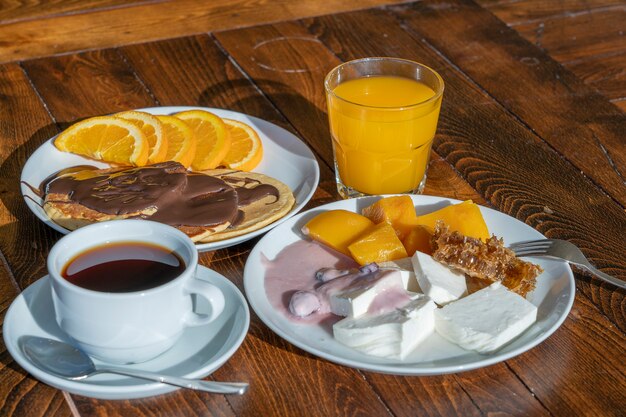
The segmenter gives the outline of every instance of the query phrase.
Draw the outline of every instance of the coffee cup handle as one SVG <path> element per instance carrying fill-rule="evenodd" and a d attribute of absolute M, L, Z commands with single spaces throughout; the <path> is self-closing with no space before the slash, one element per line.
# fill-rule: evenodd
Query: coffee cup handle
<path fill-rule="evenodd" d="M 213 284 L 197 279 L 189 280 L 184 289 L 187 294 L 195 294 L 204 298 L 208 301 L 211 307 L 211 310 L 209 314 L 202 314 L 191 312 L 185 317 L 185 325 L 190 327 L 204 325 L 209 323 L 216 319 L 221 314 L 224 309 L 225 303 L 225 299 L 221 290 Z"/>

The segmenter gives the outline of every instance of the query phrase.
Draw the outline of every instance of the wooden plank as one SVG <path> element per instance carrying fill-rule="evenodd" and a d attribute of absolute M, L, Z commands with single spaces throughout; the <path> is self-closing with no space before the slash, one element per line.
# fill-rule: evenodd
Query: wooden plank
<path fill-rule="evenodd" d="M 626 154 L 624 150 L 623 133 L 626 129 L 626 120 L 621 112 L 603 97 L 560 66 L 547 55 L 525 41 L 514 31 L 483 9 L 468 1 L 455 0 L 444 3 L 434 1 L 415 3 L 410 6 L 394 8 L 406 26 L 415 32 L 415 38 L 426 40 L 449 59 L 508 110 L 517 116 L 531 129 L 621 205 L 626 205 Z M 542 92 L 532 97 L 528 97 L 528 91 Z"/>
<path fill-rule="evenodd" d="M 582 14 L 589 14 L 615 6 L 624 4 L 622 0 L 570 0 L 548 1 L 537 2 L 536 0 L 477 0 L 476 3 L 489 10 L 510 26 L 531 21 L 545 20 L 546 18 L 564 16 L 570 16 Z"/>
<path fill-rule="evenodd" d="M 63 15 L 88 12 L 122 6 L 135 5 L 139 3 L 147 3 L 155 1 L 153 0 L 136 1 L 131 2 L 123 0 L 54 0 L 50 1 L 38 0 L 25 2 L 21 1 L 16 2 L 12 1 L 4 0 L 0 2 L 0 24 L 4 24 L 18 21 L 31 20 Z"/>
<path fill-rule="evenodd" d="M 555 415 L 622 416 L 626 399 L 626 366 L 620 353 L 626 349 L 626 340 L 624 333 L 611 324 L 606 318 L 596 313 L 596 307 L 585 297 L 577 297 L 569 317 L 554 335 L 542 343 L 542 349 L 536 348 L 521 356 L 508 361 L 509 366 L 516 371 L 541 402 Z"/>
<path fill-rule="evenodd" d="M 612 7 L 589 13 L 562 16 L 549 18 L 544 21 L 519 24 L 513 28 L 536 45 L 544 49 L 555 59 L 560 62 L 566 62 L 577 59 L 599 55 L 605 55 L 619 53 L 626 51 L 626 43 L 624 37 L 624 33 L 626 17 L 626 4 Z"/>
<path fill-rule="evenodd" d="M 572 61 L 565 63 L 564 66 L 570 70 L 587 84 L 595 88 L 606 97 L 610 99 L 623 99 L 626 95 L 626 51 L 608 56 L 595 56 Z"/>
<path fill-rule="evenodd" d="M 0 65 L 0 100 L 2 108 L 11 110 L 0 112 L 0 139 L 3 144 L 0 150 L 0 194 L 0 230 L 2 237 L 0 241 L 0 251 L 6 259 L 8 266 L 22 289 L 37 279 L 46 274 L 45 258 L 50 242 L 55 240 L 60 235 L 39 221 L 28 209 L 21 195 L 20 186 L 21 171 L 29 155 L 46 140 L 57 132 L 57 128 L 20 67 L 13 65 Z"/>
<path fill-rule="evenodd" d="M 619 108 L 625 113 L 626 113 L 626 98 L 621 98 L 617 100 L 612 101 L 614 102 L 612 103 L 617 106 Z"/>
<path fill-rule="evenodd" d="M 63 129 L 82 118 L 106 114 L 141 107 L 152 106 L 154 102 L 149 93 L 137 80 L 135 75 L 115 50 L 110 49 L 75 55 L 69 55 L 47 59 L 27 61 L 23 65 L 49 110 Z"/>
<path fill-rule="evenodd" d="M 194 0 L 178 0 L 174 1 L 153 2 L 146 4 L 135 4 L 131 7 L 120 7 L 103 10 L 99 9 L 90 12 L 40 19 L 10 23 L 0 26 L 0 39 L 8 40 L 0 43 L 0 63 L 65 53 L 105 48 L 154 40 L 171 38 L 229 28 L 241 27 L 276 21 L 370 7 L 382 4 L 398 3 L 403 0 L 330 0 L 326 1 L 264 0 L 252 2 L 245 0 L 216 0 L 209 2 Z"/>
<path fill-rule="evenodd" d="M 21 169 L 28 155 L 55 129 L 49 117 L 19 66 L 15 65 L 0 65 L 0 101 L 2 108 L 12 110 L 0 112 L 0 140 L 4 144 L 0 149 L 0 237 L 0 320 L 0 324 L 4 323 L 6 312 L 20 290 L 36 279 L 45 274 L 45 265 L 33 262 L 36 258 L 43 259 L 37 249 L 44 247 L 51 235 L 45 232 L 46 227 L 36 220 L 26 207 L 21 196 L 19 181 Z M 47 415 L 69 417 L 71 412 L 61 392 L 37 381 L 24 371 L 10 356 L 2 338 L 0 341 L 0 415 L 6 416 L 27 414 L 35 416 Z"/>

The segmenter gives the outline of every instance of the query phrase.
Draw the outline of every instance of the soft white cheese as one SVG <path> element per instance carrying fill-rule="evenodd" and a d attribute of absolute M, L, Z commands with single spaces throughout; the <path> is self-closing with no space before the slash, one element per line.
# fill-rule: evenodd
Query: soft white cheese
<path fill-rule="evenodd" d="M 437 304 L 442 305 L 458 299 L 467 292 L 466 280 L 464 274 L 459 272 L 453 271 L 446 266 L 438 262 L 428 255 L 417 250 L 411 259 L 418 284 L 424 294 L 428 295 Z"/>
<path fill-rule="evenodd" d="M 402 359 L 411 352 L 424 340 L 434 332 L 434 312 L 437 308 L 433 301 L 428 297 L 421 294 L 414 294 L 409 302 L 402 307 L 380 315 L 364 315 L 358 318 L 346 318 L 332 325 L 335 339 L 345 345 L 369 355 L 397 359 Z"/>
<path fill-rule="evenodd" d="M 440 335 L 465 349 L 486 353 L 494 351 L 518 336 L 536 321 L 537 307 L 519 295 L 509 290 L 498 282 L 457 301 L 450 303 L 435 312 L 435 329 Z"/>
<path fill-rule="evenodd" d="M 329 302 L 332 313 L 343 316 L 357 317 L 367 312 L 375 298 L 384 291 L 403 290 L 403 284 L 400 271 L 394 270 L 380 270 L 370 277 L 363 277 L 355 279 L 352 284 L 341 290 L 330 294 Z"/>
<path fill-rule="evenodd" d="M 407 257 L 396 260 L 388 261 L 378 263 L 378 265 L 381 269 L 388 270 L 397 270 L 400 272 L 404 287 L 407 291 L 415 293 L 420 293 L 422 292 L 417 281 L 415 274 L 413 270 L 413 265 L 410 257 Z"/>

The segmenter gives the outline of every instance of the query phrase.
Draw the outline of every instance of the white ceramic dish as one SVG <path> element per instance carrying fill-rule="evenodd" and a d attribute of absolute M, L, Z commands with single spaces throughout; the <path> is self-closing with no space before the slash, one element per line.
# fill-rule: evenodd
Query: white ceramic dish
<path fill-rule="evenodd" d="M 309 148 L 293 134 L 282 128 L 271 123 L 255 117 L 227 110 L 197 107 L 157 107 L 138 110 L 155 114 L 169 114 L 192 109 L 200 109 L 209 111 L 221 117 L 233 119 L 247 123 L 257 131 L 262 141 L 264 148 L 263 160 L 254 171 L 273 177 L 288 185 L 294 194 L 296 202 L 291 211 L 284 217 L 269 225 L 245 235 L 210 243 L 200 243 L 196 245 L 199 251 L 215 250 L 235 245 L 259 235 L 273 228 L 301 210 L 313 195 L 319 181 L 319 167 L 315 157 Z M 105 168 L 107 164 L 57 150 L 52 143 L 54 137 L 40 146 L 28 159 L 22 171 L 21 180 L 21 189 L 27 205 L 36 216 L 55 230 L 65 234 L 70 231 L 52 221 L 37 203 L 40 199 L 26 184 L 37 187 L 50 175 L 65 168 L 78 165 L 88 165 Z"/>
<path fill-rule="evenodd" d="M 21 293 L 12 303 L 4 319 L 3 334 L 6 347 L 17 363 L 36 378 L 52 386 L 75 394 L 104 399 L 117 399 L 140 398 L 169 392 L 179 389 L 173 386 L 118 375 L 100 374 L 81 381 L 72 381 L 57 377 L 39 369 L 26 359 L 18 345 L 19 337 L 26 335 L 32 335 L 67 341 L 67 337 L 56 323 L 51 296 L 49 277 L 47 276 L 38 280 Z M 154 359 L 127 367 L 189 378 L 202 378 L 212 373 L 226 362 L 235 352 L 243 341 L 249 327 L 250 315 L 245 299 L 236 286 L 223 276 L 207 268 L 198 266 L 197 277 L 212 283 L 220 288 L 224 294 L 226 301 L 225 309 L 215 321 L 203 326 L 188 328 L 184 331 L 183 335 L 171 349 Z M 198 298 L 198 310 L 203 311 L 202 299 Z M 95 361 L 98 365 L 104 362 Z"/>
<path fill-rule="evenodd" d="M 300 230 L 306 222 L 320 212 L 335 209 L 343 209 L 358 212 L 375 201 L 379 197 L 367 197 L 359 199 L 344 200 L 332 203 L 304 212 L 282 224 L 263 237 L 252 251 L 245 266 L 244 283 L 246 294 L 251 306 L 265 324 L 284 339 L 310 353 L 342 365 L 384 373 L 407 375 L 432 375 L 459 372 L 491 365 L 508 359 L 524 352 L 540 343 L 553 333 L 565 319 L 573 304 L 575 293 L 574 277 L 567 263 L 560 261 L 537 258 L 532 258 L 533 262 L 540 264 L 545 272 L 539 277 L 536 289 L 526 298 L 538 307 L 538 321 L 519 337 L 496 352 L 488 355 L 465 350 L 449 342 L 435 333 L 431 336 L 404 360 L 394 360 L 368 356 L 347 347 L 334 340 L 332 332 L 319 325 L 299 324 L 287 318 L 270 304 L 264 288 L 264 267 L 261 260 L 263 255 L 271 260 L 286 246 L 304 238 Z M 481 211 L 491 233 L 504 238 L 505 244 L 531 239 L 544 238 L 541 234 L 518 220 L 494 210 L 481 207 Z M 418 214 L 426 213 L 459 201 L 432 196 L 412 195 Z"/>

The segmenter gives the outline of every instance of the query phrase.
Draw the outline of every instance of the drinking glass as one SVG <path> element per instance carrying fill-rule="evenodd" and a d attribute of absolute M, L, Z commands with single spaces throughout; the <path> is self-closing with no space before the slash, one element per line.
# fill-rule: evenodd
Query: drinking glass
<path fill-rule="evenodd" d="M 344 199 L 366 195 L 412 193 L 422 193 L 426 178 L 426 172 L 443 96 L 444 83 L 440 75 L 427 66 L 409 60 L 386 57 L 373 57 L 346 62 L 331 70 L 324 81 L 325 86 L 338 192 Z"/>

